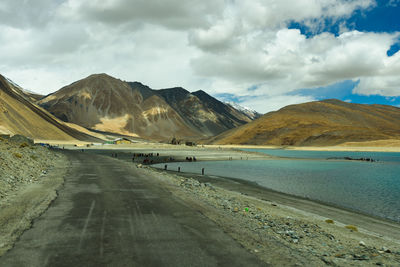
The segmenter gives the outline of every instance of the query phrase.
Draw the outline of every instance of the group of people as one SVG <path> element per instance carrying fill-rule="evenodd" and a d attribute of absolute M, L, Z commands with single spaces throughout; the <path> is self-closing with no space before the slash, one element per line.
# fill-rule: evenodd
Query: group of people
<path fill-rule="evenodd" d="M 186 161 L 193 162 L 191 161 L 196 161 L 196 157 L 192 156 L 194 157 L 186 157 Z"/>
<path fill-rule="evenodd" d="M 132 158 L 132 162 L 135 162 L 135 158 L 137 162 L 141 162 L 143 164 L 153 164 L 159 162 L 161 162 L 160 155 L 159 153 L 133 153 Z M 165 158 L 165 161 L 171 161 L 175 160 L 171 157 L 169 158 Z"/>
<path fill-rule="evenodd" d="M 149 154 L 141 153 L 133 153 L 133 157 L 152 157 L 157 156 L 158 158 L 160 154 L 158 153 L 147 153 Z"/>

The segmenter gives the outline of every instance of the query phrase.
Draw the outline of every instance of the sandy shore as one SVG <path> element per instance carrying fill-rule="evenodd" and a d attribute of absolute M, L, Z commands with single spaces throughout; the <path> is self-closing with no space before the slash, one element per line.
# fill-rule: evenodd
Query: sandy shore
<path fill-rule="evenodd" d="M 225 145 L 221 146 L 215 145 L 207 145 L 204 147 L 215 148 L 220 147 L 224 148 L 241 149 L 278 149 L 293 150 L 316 151 L 350 151 L 373 152 L 400 152 L 400 142 L 393 143 L 393 146 L 388 145 L 383 147 L 382 143 L 377 142 L 375 147 L 369 142 L 364 145 L 357 143 L 345 143 L 341 145 L 335 146 L 267 146 L 239 145 Z"/>
<path fill-rule="evenodd" d="M 280 146 L 258 145 L 201 145 L 193 147 L 188 147 L 184 145 L 175 145 L 151 142 L 139 142 L 131 144 L 112 145 L 96 143 L 96 144 L 80 141 L 68 141 L 46 140 L 35 140 L 35 143 L 47 143 L 53 145 L 70 149 L 97 149 L 101 148 L 122 150 L 143 149 L 169 149 L 173 150 L 198 149 L 243 149 L 249 148 L 254 149 L 278 149 L 295 150 L 318 151 L 353 151 L 376 152 L 400 152 L 400 140 L 382 140 L 363 142 L 348 142 L 334 146 Z"/>
<path fill-rule="evenodd" d="M 357 226 L 359 231 L 371 235 L 393 242 L 400 244 L 400 224 L 392 221 L 376 217 L 323 203 L 271 190 L 261 186 L 253 182 L 234 178 L 211 176 L 187 173 L 179 173 L 175 171 L 168 171 L 168 173 L 186 178 L 191 178 L 203 183 L 210 183 L 221 188 L 248 196 L 248 197 L 275 203 L 308 215 L 309 216 L 320 220 L 333 219 L 337 225 L 345 226 L 346 225 L 353 225 Z"/>

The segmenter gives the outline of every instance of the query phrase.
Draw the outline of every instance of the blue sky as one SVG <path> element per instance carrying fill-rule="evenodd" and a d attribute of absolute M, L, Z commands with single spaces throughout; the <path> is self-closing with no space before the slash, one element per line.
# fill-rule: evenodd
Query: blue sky
<path fill-rule="evenodd" d="M 300 29 L 301 32 L 309 38 L 321 33 L 322 32 L 329 32 L 339 36 L 340 32 L 340 25 L 345 25 L 350 30 L 356 30 L 362 32 L 387 32 L 391 33 L 400 31 L 400 1 L 387 0 L 377 1 L 377 6 L 366 10 L 356 10 L 350 18 L 335 21 L 329 20 L 325 20 L 325 25 L 316 31 L 303 24 L 294 22 L 290 24 L 289 28 Z M 318 100 L 334 98 L 353 103 L 372 104 L 377 104 L 392 105 L 400 107 L 400 83 L 398 89 L 398 96 L 384 96 L 376 94 L 366 95 L 362 95 L 353 93 L 353 89 L 358 85 L 359 81 L 346 80 L 329 86 L 309 89 L 300 89 L 291 94 L 298 94 L 306 96 L 311 96 Z M 400 48 L 400 38 L 396 43 L 391 46 L 387 53 L 388 56 L 393 56 Z"/>
<path fill-rule="evenodd" d="M 391 96 L 371 95 L 363 95 L 355 94 L 352 92 L 358 83 L 358 81 L 347 80 L 342 82 L 337 83 L 330 86 L 316 88 L 306 89 L 300 89 L 288 94 L 289 95 L 296 96 L 301 95 L 306 97 L 310 97 L 316 100 L 333 99 L 331 98 L 339 99 L 346 102 L 365 104 L 374 104 L 391 105 L 395 106 L 400 107 L 400 97 Z M 239 97 L 232 94 L 226 93 L 221 94 L 217 94 L 216 97 L 226 102 L 233 102 L 240 103 L 256 97 L 247 96 L 245 97 Z"/>

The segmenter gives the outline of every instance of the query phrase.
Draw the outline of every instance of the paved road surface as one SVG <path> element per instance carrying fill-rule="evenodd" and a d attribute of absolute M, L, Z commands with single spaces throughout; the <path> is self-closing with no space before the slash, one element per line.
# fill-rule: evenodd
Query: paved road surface
<path fill-rule="evenodd" d="M 46 212 L 34 222 L 33 227 L 24 233 L 13 249 L 0 258 L 0 266 L 263 266 L 256 257 L 248 252 L 207 218 L 169 193 L 152 180 L 144 176 L 140 169 L 133 168 L 129 163 L 108 157 L 79 152 L 65 152 L 72 161 L 72 168 L 66 178 L 66 182 L 58 197 Z"/>

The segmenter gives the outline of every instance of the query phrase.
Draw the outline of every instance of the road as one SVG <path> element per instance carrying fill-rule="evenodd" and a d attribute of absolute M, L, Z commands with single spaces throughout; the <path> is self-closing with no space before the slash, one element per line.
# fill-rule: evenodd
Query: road
<path fill-rule="evenodd" d="M 32 228 L 25 232 L 12 249 L 0 258 L 0 266 L 261 266 L 265 265 L 224 232 L 215 224 L 199 212 L 175 197 L 154 180 L 146 177 L 141 169 L 134 168 L 133 164 L 109 157 L 82 152 L 66 151 L 72 165 L 57 198 L 45 213 L 34 221 Z"/>

